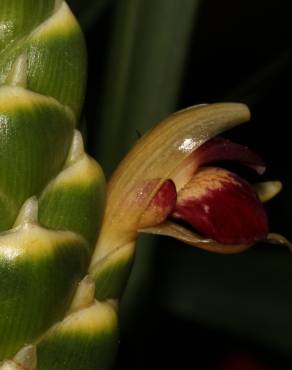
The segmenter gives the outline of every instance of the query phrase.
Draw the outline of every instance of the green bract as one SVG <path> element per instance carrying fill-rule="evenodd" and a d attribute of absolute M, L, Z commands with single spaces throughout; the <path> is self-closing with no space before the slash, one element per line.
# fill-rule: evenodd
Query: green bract
<path fill-rule="evenodd" d="M 82 137 L 76 129 L 83 101 L 86 76 L 86 54 L 83 35 L 66 2 L 57 0 L 1 0 L 0 9 L 0 369 L 48 369 L 73 370 L 107 369 L 111 366 L 117 343 L 117 317 L 115 304 L 111 302 L 99 302 L 94 299 L 94 282 L 86 275 L 96 241 L 103 212 L 105 193 L 105 181 L 102 170 L 97 163 L 84 152 Z"/>

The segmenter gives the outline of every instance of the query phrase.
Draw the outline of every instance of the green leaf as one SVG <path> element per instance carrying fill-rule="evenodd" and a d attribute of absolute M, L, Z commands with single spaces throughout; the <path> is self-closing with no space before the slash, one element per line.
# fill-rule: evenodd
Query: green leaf
<path fill-rule="evenodd" d="M 121 157 L 137 138 L 137 132 L 143 133 L 150 127 L 175 109 L 183 72 L 184 64 L 189 45 L 189 39 L 194 21 L 194 17 L 199 4 L 199 0 L 159 0 L 119 0 L 115 5 L 113 20 L 113 28 L 110 43 L 111 47 L 105 81 L 105 91 L 101 106 L 101 114 L 98 120 L 99 124 L 99 135 L 95 137 L 95 147 L 96 153 L 106 171 L 110 173 Z"/>

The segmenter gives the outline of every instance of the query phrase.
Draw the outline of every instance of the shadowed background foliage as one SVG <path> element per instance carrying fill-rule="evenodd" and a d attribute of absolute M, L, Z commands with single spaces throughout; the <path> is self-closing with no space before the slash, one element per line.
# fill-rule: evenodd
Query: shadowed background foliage
<path fill-rule="evenodd" d="M 292 239 L 290 211 L 292 207 L 290 157 L 291 142 L 289 131 L 291 120 L 290 114 L 292 53 L 289 1 L 227 0 L 218 1 L 206 0 L 70 0 L 70 4 L 81 22 L 87 40 L 89 59 L 89 79 L 83 127 L 87 137 L 89 151 L 98 159 L 109 176 L 119 161 L 139 136 L 172 111 L 201 102 L 228 101 L 243 101 L 251 107 L 252 122 L 225 135 L 254 149 L 266 160 L 269 167 L 263 179 L 280 179 L 284 184 L 283 192 L 267 206 L 271 230 L 281 233 Z M 171 369 L 182 368 L 225 370 L 276 370 L 292 368 L 292 262 L 290 254 L 284 248 L 259 245 L 242 255 L 228 256 L 209 254 L 164 238 L 158 239 L 143 237 L 139 242 L 135 266 L 122 303 L 122 331 L 120 351 L 115 369 L 140 370 L 158 367 Z M 235 167 L 252 181 L 258 180 L 251 174 Z"/>

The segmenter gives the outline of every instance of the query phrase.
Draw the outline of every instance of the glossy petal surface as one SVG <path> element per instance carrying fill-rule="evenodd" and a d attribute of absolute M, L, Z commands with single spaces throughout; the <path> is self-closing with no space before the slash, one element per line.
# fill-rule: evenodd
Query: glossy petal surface
<path fill-rule="evenodd" d="M 268 232 L 268 224 L 266 214 L 262 205 L 255 191 L 247 182 L 231 172 L 218 168 L 203 168 L 194 175 L 192 179 L 178 194 L 178 198 L 173 217 L 187 222 L 196 230 L 202 234 L 224 244 L 249 244 L 266 237 Z"/>

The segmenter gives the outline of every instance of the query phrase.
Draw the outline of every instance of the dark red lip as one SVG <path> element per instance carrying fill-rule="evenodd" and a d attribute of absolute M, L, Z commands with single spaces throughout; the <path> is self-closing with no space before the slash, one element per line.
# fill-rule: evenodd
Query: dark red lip
<path fill-rule="evenodd" d="M 266 214 L 262 204 L 253 188 L 247 182 L 231 172 L 218 168 L 202 168 L 196 173 L 192 179 L 178 194 L 177 202 L 172 217 L 183 220 L 189 224 L 196 230 L 202 234 L 224 244 L 249 244 L 266 237 L 268 233 L 268 222 Z"/>

